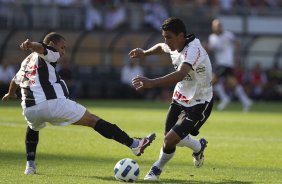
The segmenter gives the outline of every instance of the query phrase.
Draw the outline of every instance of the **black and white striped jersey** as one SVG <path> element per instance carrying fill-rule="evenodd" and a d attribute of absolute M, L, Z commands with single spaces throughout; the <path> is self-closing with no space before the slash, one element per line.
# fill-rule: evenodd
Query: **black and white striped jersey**
<path fill-rule="evenodd" d="M 39 54 L 34 52 L 25 58 L 21 64 L 21 68 L 20 69 L 15 76 L 15 82 L 19 85 L 21 89 L 22 99 L 22 107 L 24 108 L 32 106 L 40 103 L 47 100 L 61 98 L 68 98 L 68 90 L 66 85 L 64 81 L 60 77 L 56 71 L 55 67 L 60 56 L 59 52 L 58 52 L 52 47 L 46 45 L 42 43 L 45 49 L 45 54 Z"/>

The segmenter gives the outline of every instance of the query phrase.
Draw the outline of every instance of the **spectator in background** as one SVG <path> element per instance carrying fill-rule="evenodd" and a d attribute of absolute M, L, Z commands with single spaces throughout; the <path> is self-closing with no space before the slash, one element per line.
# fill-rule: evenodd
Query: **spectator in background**
<path fill-rule="evenodd" d="M 219 0 L 220 10 L 221 8 L 222 13 L 230 13 L 232 12 L 234 0 Z"/>
<path fill-rule="evenodd" d="M 81 0 L 52 0 L 58 5 L 64 7 L 69 7 L 77 5 L 80 5 L 81 4 Z"/>
<path fill-rule="evenodd" d="M 70 65 L 70 62 L 65 58 L 64 57 L 60 63 L 60 68 L 58 72 L 60 76 L 65 82 L 68 87 L 69 91 L 69 95 L 71 99 L 76 99 L 78 96 L 80 91 L 81 85 L 81 83 L 74 78 L 73 73 L 74 73 Z"/>
<path fill-rule="evenodd" d="M 117 29 L 126 24 L 127 19 L 126 18 L 126 13 L 125 9 L 122 5 L 119 0 L 113 0 L 113 3 L 109 3 L 107 4 L 107 8 L 105 14 L 105 19 L 104 26 L 105 30 L 113 30 Z"/>
<path fill-rule="evenodd" d="M 262 99 L 265 86 L 267 82 L 267 78 L 265 73 L 264 72 L 261 68 L 261 67 L 260 63 L 256 63 L 250 73 L 250 81 L 252 92 L 251 90 L 251 95 L 253 99 L 258 100 Z"/>
<path fill-rule="evenodd" d="M 247 81 L 247 77 L 248 77 L 244 67 L 241 62 L 238 61 L 238 63 L 237 61 L 234 67 L 234 76 L 235 76 L 238 83 L 242 85 L 245 85 Z"/>
<path fill-rule="evenodd" d="M 144 76 L 144 71 L 137 61 L 127 61 L 129 62 L 125 65 L 123 67 L 121 71 L 121 84 L 122 82 L 121 90 L 121 94 L 123 98 L 141 98 L 143 97 L 143 93 L 139 91 L 136 91 L 133 85 L 132 84 L 132 79 L 136 77 L 137 76 Z"/>
<path fill-rule="evenodd" d="M 12 26 L 19 27 L 27 27 L 29 24 L 28 15 L 27 15 L 28 13 L 24 10 L 23 5 L 15 0 L 0 0 L 0 20 L 2 24 L 2 22 L 8 27 Z"/>
<path fill-rule="evenodd" d="M 223 30 L 222 24 L 219 19 L 214 19 L 212 22 L 212 29 L 213 33 L 209 35 L 209 38 L 207 48 L 214 53 L 215 58 L 214 89 L 218 96 L 219 96 L 220 102 L 217 106 L 218 110 L 223 110 L 230 101 L 231 100 L 225 89 L 226 88 L 230 90 L 234 90 L 235 95 L 239 99 L 243 106 L 243 111 L 248 111 L 252 103 L 251 101 L 245 92 L 241 84 L 239 84 L 235 77 L 234 73 L 235 61 L 239 61 L 240 57 L 240 46 L 238 41 L 233 33 L 228 31 Z"/>
<path fill-rule="evenodd" d="M 164 20 L 168 18 L 168 13 L 166 9 L 161 3 L 160 1 L 156 0 L 149 0 L 146 4 L 145 2 L 143 6 L 144 16 L 144 23 L 150 27 L 158 31 L 159 31 L 160 28 Z"/>
<path fill-rule="evenodd" d="M 102 7 L 102 3 L 98 0 L 85 0 L 84 5 L 85 3 L 85 29 L 88 31 L 90 31 L 96 28 L 101 28 L 102 26 L 103 18 L 102 20 L 102 15 L 100 11 L 101 7 Z"/>
<path fill-rule="evenodd" d="M 269 100 L 281 100 L 282 98 L 282 69 L 280 68 L 279 67 L 278 62 L 274 62 L 273 65 L 270 70 L 267 71 L 268 85 L 267 83 L 266 92 L 266 98 Z"/>
<path fill-rule="evenodd" d="M 0 96 L 4 96 L 7 91 L 8 91 L 11 79 L 14 77 L 15 73 L 15 71 L 13 67 L 6 62 L 2 62 L 4 63 L 0 64 Z"/>

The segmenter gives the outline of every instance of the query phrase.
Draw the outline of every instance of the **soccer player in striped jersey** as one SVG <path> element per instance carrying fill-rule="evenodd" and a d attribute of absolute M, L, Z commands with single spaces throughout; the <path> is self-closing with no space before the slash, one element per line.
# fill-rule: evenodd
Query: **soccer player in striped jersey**
<path fill-rule="evenodd" d="M 211 112 L 213 104 L 212 73 L 212 69 L 210 60 L 208 54 L 202 46 L 199 39 L 196 38 L 194 34 L 186 35 L 186 27 L 182 20 L 174 17 L 170 17 L 163 22 L 162 29 L 162 35 L 164 38 L 164 43 L 159 43 L 146 50 L 138 48 L 133 50 L 128 54 L 132 58 L 138 58 L 153 55 L 158 55 L 166 53 L 170 54 L 175 71 L 164 76 L 152 79 L 142 76 L 138 76 L 132 81 L 137 90 L 147 88 L 160 87 L 170 85 L 175 85 L 175 86 L 172 98 L 172 102 L 168 111 L 165 127 L 165 135 L 163 147 L 161 148 L 159 158 L 152 166 L 150 170 L 144 178 L 146 180 L 158 180 L 165 165 L 174 155 L 176 150 L 176 146 L 187 147 L 193 150 L 194 164 L 197 167 L 201 167 L 204 160 L 204 151 L 207 144 L 206 139 L 202 138 L 198 140 L 193 138 L 191 135 L 196 136 L 199 134 L 199 130 L 208 118 Z"/>
<path fill-rule="evenodd" d="M 61 35 L 55 32 L 52 32 L 46 35 L 42 43 L 38 42 L 33 42 L 27 38 L 20 46 L 21 49 L 33 51 L 32 53 L 24 59 L 19 70 L 15 76 L 11 81 L 8 93 L 3 96 L 2 100 L 8 100 L 17 97 L 16 93 L 17 87 L 21 88 L 23 116 L 24 115 L 28 125 L 25 140 L 27 160 L 25 174 L 35 174 L 36 172 L 35 158 L 36 154 L 36 149 L 39 139 L 39 130 L 45 127 L 47 122 L 49 122 L 53 125 L 63 126 L 68 124 L 87 126 L 92 128 L 106 138 L 114 140 L 129 147 L 135 155 L 139 156 L 143 153 L 145 148 L 155 139 L 155 134 L 151 133 L 147 137 L 141 138 L 132 138 L 125 132 L 116 125 L 106 121 L 99 117 L 91 113 L 83 106 L 73 101 L 68 98 L 68 91 L 67 87 L 56 71 L 57 60 L 65 54 L 66 42 L 65 38 Z"/>

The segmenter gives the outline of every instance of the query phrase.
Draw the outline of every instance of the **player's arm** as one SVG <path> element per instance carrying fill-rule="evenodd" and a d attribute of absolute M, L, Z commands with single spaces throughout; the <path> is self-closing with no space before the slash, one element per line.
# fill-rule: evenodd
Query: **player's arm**
<path fill-rule="evenodd" d="M 145 88 L 149 88 L 167 86 L 174 85 L 178 82 L 182 80 L 189 72 L 192 69 L 190 64 L 184 63 L 180 65 L 178 70 L 161 77 L 153 79 L 145 78 L 147 77 L 138 76 L 132 80 L 132 83 L 134 87 L 138 90 Z"/>
<path fill-rule="evenodd" d="M 146 50 L 144 50 L 140 48 L 136 48 L 132 50 L 131 50 L 129 54 L 130 58 L 140 58 L 151 55 L 158 55 L 163 54 L 165 53 L 163 48 L 164 44 L 165 43 L 159 43 Z"/>
<path fill-rule="evenodd" d="M 9 89 L 8 93 L 4 95 L 2 99 L 3 101 L 11 99 L 17 98 L 16 91 L 18 87 L 18 86 L 15 81 L 15 78 L 13 78 L 10 83 Z"/>
<path fill-rule="evenodd" d="M 32 42 L 32 41 L 28 39 L 26 40 L 22 43 L 21 42 L 20 48 L 23 50 L 30 50 L 36 52 L 40 54 L 44 54 L 46 51 L 44 47 L 41 43 L 36 42 Z"/>

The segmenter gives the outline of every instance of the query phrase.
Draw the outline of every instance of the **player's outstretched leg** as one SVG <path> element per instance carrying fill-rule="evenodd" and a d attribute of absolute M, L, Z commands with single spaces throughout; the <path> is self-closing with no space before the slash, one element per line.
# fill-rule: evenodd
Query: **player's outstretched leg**
<path fill-rule="evenodd" d="M 139 141 L 139 143 L 137 147 L 133 148 L 131 148 L 133 153 L 137 156 L 140 156 L 143 152 L 144 154 L 144 150 L 151 144 L 154 139 L 155 141 L 156 135 L 155 133 L 152 133 L 147 136 L 143 138 L 137 138 Z"/>
<path fill-rule="evenodd" d="M 202 138 L 199 141 L 201 145 L 201 150 L 197 153 L 193 153 L 192 155 L 194 158 L 194 166 L 199 167 L 201 167 L 203 165 L 204 159 L 204 151 L 207 145 L 208 141 L 206 139 Z"/>

